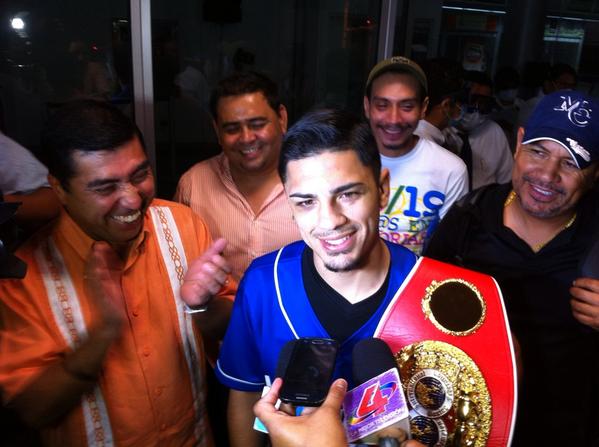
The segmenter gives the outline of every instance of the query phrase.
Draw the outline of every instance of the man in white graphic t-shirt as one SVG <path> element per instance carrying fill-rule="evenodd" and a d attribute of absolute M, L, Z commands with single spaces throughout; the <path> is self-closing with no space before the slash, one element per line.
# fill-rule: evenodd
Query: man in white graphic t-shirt
<path fill-rule="evenodd" d="M 428 104 L 426 75 L 416 63 L 404 57 L 393 57 L 378 63 L 369 74 L 364 97 L 364 111 L 376 140 L 383 167 L 389 169 L 391 180 L 391 194 L 389 202 L 381 211 L 379 226 L 381 237 L 395 243 L 403 245 L 419 255 L 440 220 L 454 202 L 468 191 L 468 180 L 466 167 L 460 158 L 433 142 L 414 135 L 419 120 L 423 118 Z"/>

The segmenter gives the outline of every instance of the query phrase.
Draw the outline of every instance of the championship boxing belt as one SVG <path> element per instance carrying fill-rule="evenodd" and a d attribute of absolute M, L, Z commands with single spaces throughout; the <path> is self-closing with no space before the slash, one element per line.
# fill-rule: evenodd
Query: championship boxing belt
<path fill-rule="evenodd" d="M 510 330 L 500 290 L 495 280 L 490 276 L 426 258 L 420 258 L 409 276 L 393 298 L 378 326 L 375 334 L 389 345 L 398 363 L 406 398 L 410 406 L 410 421 L 412 437 L 429 446 L 505 446 L 510 444 L 515 416 L 517 392 L 516 366 Z"/>

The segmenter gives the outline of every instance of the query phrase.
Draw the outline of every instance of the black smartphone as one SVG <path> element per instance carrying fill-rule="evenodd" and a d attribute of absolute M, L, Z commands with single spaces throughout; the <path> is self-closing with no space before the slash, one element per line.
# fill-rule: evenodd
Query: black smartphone
<path fill-rule="evenodd" d="M 287 403 L 305 406 L 319 406 L 326 397 L 334 370 L 338 347 L 338 342 L 332 339 L 320 338 L 301 338 L 293 341 L 290 350 L 289 358 L 283 373 L 283 384 L 279 394 L 280 400 Z"/>

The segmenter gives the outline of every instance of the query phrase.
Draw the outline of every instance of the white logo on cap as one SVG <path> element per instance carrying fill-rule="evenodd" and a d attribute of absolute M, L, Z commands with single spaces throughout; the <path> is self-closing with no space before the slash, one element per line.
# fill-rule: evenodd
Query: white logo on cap
<path fill-rule="evenodd" d="M 562 105 L 553 109 L 556 111 L 562 111 L 567 112 L 568 119 L 571 123 L 579 127 L 584 127 L 588 124 L 591 117 L 592 109 L 586 108 L 588 101 L 578 101 L 573 102 L 570 96 L 559 96 L 563 100 Z"/>
<path fill-rule="evenodd" d="M 394 63 L 401 63 L 405 64 L 412 65 L 412 61 L 405 57 L 401 56 L 393 56 L 390 60 Z"/>
<path fill-rule="evenodd" d="M 589 162 L 591 157 L 590 158 L 590 153 L 575 140 L 574 140 L 570 138 L 566 138 L 566 140 L 569 144 L 571 149 L 582 158 L 587 162 Z"/>

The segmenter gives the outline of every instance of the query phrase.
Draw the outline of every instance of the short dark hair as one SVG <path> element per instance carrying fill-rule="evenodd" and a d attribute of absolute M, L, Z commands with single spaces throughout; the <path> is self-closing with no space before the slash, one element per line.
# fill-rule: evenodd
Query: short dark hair
<path fill-rule="evenodd" d="M 466 71 L 464 77 L 466 82 L 471 84 L 474 83 L 489 87 L 492 91 L 493 87 L 493 82 L 490 76 L 484 72 L 473 70 L 469 71 Z"/>
<path fill-rule="evenodd" d="M 261 92 L 265 97 L 270 107 L 278 114 L 281 103 L 279 96 L 278 87 L 275 82 L 265 75 L 254 71 L 247 72 L 236 72 L 227 77 L 220 80 L 211 94 L 209 104 L 211 114 L 214 120 L 217 120 L 217 109 L 220 99 L 226 97 Z"/>
<path fill-rule="evenodd" d="M 577 83 L 578 77 L 576 70 L 571 66 L 565 63 L 556 63 L 549 69 L 549 79 L 553 81 L 557 80 L 561 75 L 568 74 L 572 76 Z"/>
<path fill-rule="evenodd" d="M 145 150 L 142 135 L 135 124 L 117 108 L 108 103 L 89 99 L 68 102 L 58 109 L 50 116 L 45 125 L 41 135 L 42 157 L 48 168 L 49 173 L 59 181 L 63 188 L 68 189 L 68 180 L 75 175 L 72 154 L 76 151 L 89 152 L 114 150 L 137 137 Z"/>
<path fill-rule="evenodd" d="M 308 113 L 289 129 L 284 139 L 279 160 L 278 171 L 284 184 L 287 177 L 287 166 L 289 162 L 311 157 L 327 152 L 337 152 L 349 150 L 354 151 L 363 165 L 372 169 L 374 177 L 377 182 L 380 176 L 381 162 L 376 143 L 369 126 L 352 113 L 337 109 L 320 109 Z"/>
<path fill-rule="evenodd" d="M 433 107 L 441 103 L 444 99 L 449 98 L 455 99 L 463 96 L 463 76 L 464 72 L 460 64 L 453 60 L 446 58 L 437 58 L 427 60 L 420 64 L 428 80 L 428 91 L 429 103 L 427 113 L 431 111 Z"/>

